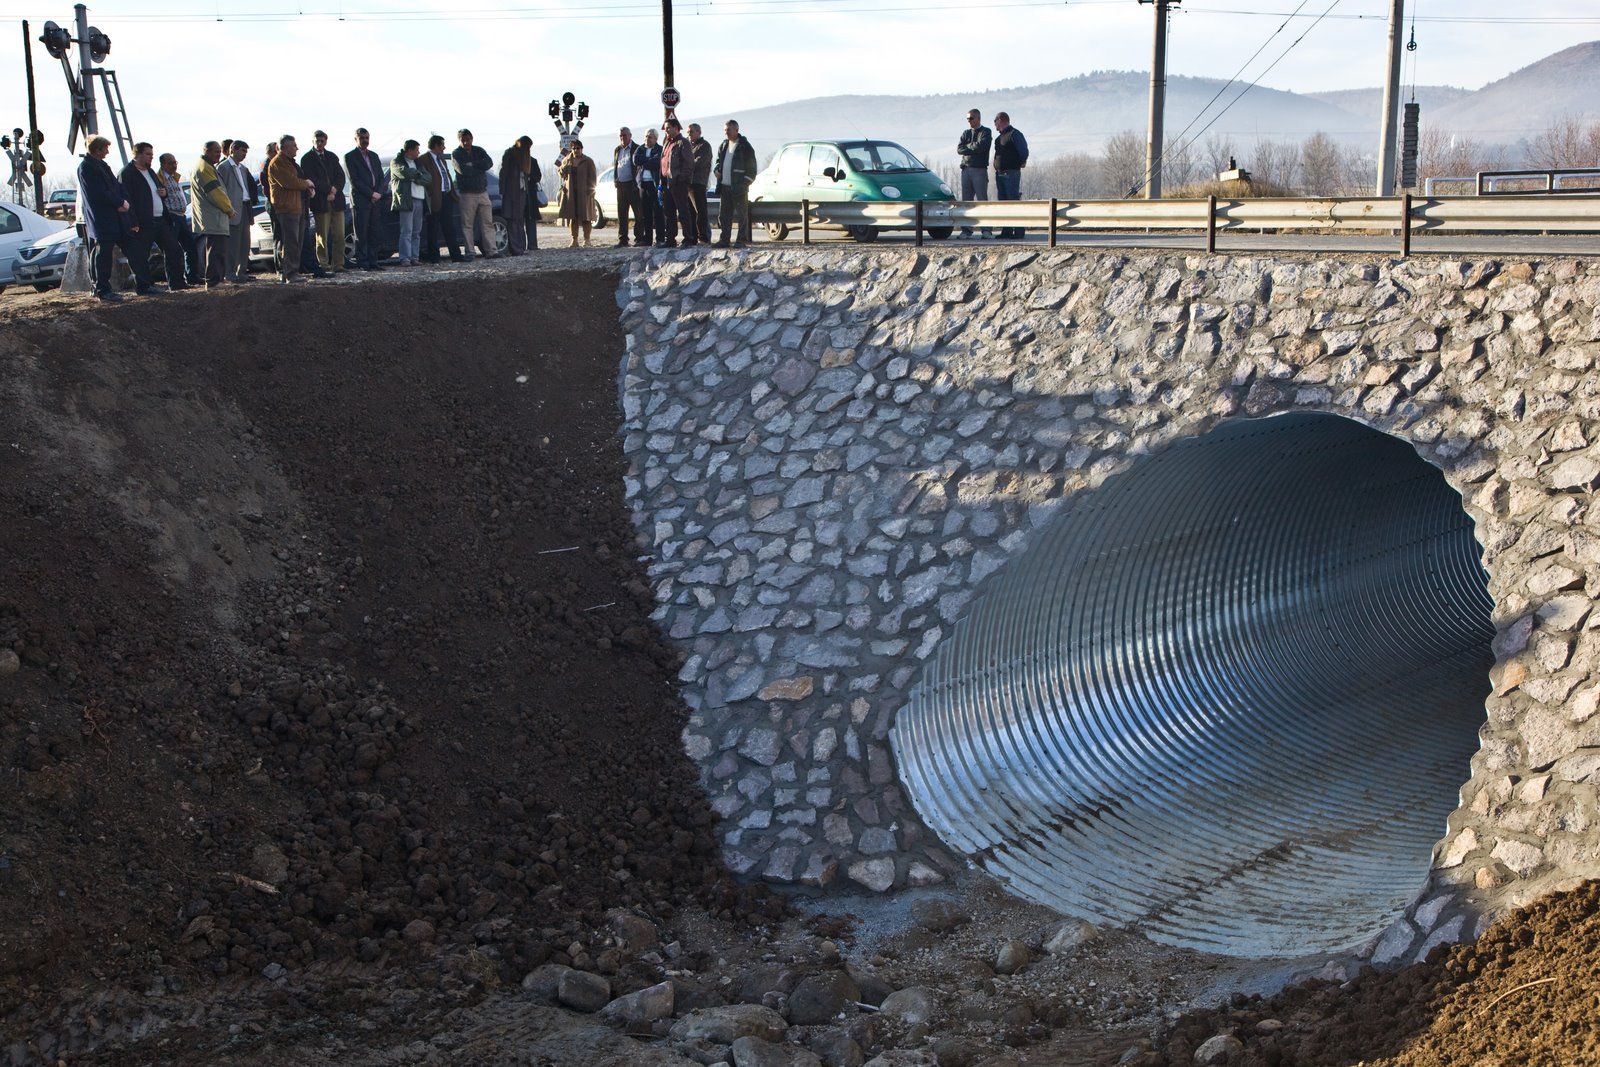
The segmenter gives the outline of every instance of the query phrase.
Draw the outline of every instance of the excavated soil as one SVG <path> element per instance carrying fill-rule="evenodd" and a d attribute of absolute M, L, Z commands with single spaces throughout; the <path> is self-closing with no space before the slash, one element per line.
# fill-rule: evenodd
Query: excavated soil
<path fill-rule="evenodd" d="M 776 911 L 775 901 L 720 878 L 709 812 L 677 739 L 685 713 L 672 688 L 676 661 L 648 621 L 652 603 L 623 501 L 614 373 L 622 349 L 609 271 L 534 275 L 517 282 L 249 290 L 88 310 L 67 299 L 11 311 L 0 325 L 0 808 L 0 1039 L 44 1032 L 65 991 L 103 982 L 157 995 L 202 978 L 405 958 L 449 937 L 478 942 L 515 978 L 625 906 L 660 921 L 688 901 L 730 918 Z"/>
<path fill-rule="evenodd" d="M 1393 972 L 1367 970 L 1347 984 L 1309 982 L 1267 999 L 1235 997 L 1228 1008 L 1187 1017 L 1174 1028 L 1161 1051 L 1132 1062 L 1189 1067 L 1202 1043 L 1220 1034 L 1232 1035 L 1242 1046 L 1224 1062 L 1234 1067 L 1348 1067 L 1578 1067 L 1600 1062 L 1600 884 L 1594 882 L 1546 899 L 1497 923 L 1474 943 L 1436 948 L 1425 962 Z"/>

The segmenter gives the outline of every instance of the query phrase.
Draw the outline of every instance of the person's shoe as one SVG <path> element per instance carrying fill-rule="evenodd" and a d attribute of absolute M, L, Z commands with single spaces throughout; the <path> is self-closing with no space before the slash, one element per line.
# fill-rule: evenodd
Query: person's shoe
<path fill-rule="evenodd" d="M 160 291 L 151 286 L 136 287 L 135 294 L 139 296 L 155 295 L 159 295 Z"/>
<path fill-rule="evenodd" d="M 629 246 L 629 241 L 625 238 L 617 241 L 615 246 L 620 248 Z"/>
<path fill-rule="evenodd" d="M 123 302 L 124 298 L 115 292 L 108 291 L 95 294 L 96 298 L 102 302 L 111 303 L 116 303 Z"/>
<path fill-rule="evenodd" d="M 729 248 L 731 245 L 730 241 L 726 240 L 720 240 L 715 242 L 714 247 L 721 248 Z"/>
<path fill-rule="evenodd" d="M 735 242 L 736 247 L 744 248 L 751 246 L 753 242 L 748 239 L 743 239 Z"/>
<path fill-rule="evenodd" d="M 194 287 L 186 282 L 173 285 L 169 284 L 168 288 L 170 292 L 185 291 Z"/>
<path fill-rule="evenodd" d="M 576 248 L 580 247 L 579 240 L 573 237 L 569 246 L 571 248 Z"/>

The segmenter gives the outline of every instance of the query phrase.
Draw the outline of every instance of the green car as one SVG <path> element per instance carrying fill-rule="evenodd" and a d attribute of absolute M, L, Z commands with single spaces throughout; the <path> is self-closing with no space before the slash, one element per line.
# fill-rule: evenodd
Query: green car
<path fill-rule="evenodd" d="M 953 201 L 955 197 L 948 185 L 905 148 L 887 140 L 803 140 L 786 144 L 754 180 L 749 193 L 752 201 Z M 857 241 L 866 242 L 877 239 L 879 227 L 853 226 L 846 229 Z M 786 224 L 770 224 L 767 229 L 772 240 L 782 240 L 790 231 Z M 935 239 L 949 238 L 953 227 L 929 227 L 926 232 Z"/>

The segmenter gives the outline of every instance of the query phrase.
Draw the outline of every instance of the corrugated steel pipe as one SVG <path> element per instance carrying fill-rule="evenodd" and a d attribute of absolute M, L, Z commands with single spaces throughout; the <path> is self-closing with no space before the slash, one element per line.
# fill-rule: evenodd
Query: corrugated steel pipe
<path fill-rule="evenodd" d="M 1396 919 L 1419 890 L 1478 743 L 1494 634 L 1481 551 L 1457 493 L 1409 444 L 1336 415 L 1297 414 L 1230 423 L 1146 458 L 1079 497 L 980 596 L 929 665 L 893 731 L 901 776 L 920 814 L 941 837 L 1026 897 L 1088 919 L 1142 930 L 1158 941 L 1239 956 L 1293 956 L 1352 948 Z"/>

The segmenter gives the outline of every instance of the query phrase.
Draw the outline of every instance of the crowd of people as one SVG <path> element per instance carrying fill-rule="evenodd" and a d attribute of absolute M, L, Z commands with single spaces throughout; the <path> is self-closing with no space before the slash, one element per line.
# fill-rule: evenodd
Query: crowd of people
<path fill-rule="evenodd" d="M 384 214 L 391 211 L 398 223 L 397 251 L 400 267 L 450 260 L 522 255 L 537 245 L 543 172 L 532 154 L 533 140 L 524 135 L 501 155 L 497 176 L 508 247 L 499 253 L 488 180 L 496 165 L 467 128 L 457 132 L 457 147 L 447 153 L 443 136 L 409 141 L 386 163 L 372 148 L 365 128 L 355 131 L 355 146 L 342 155 L 328 148 L 328 134 L 319 130 L 304 155 L 292 134 L 266 145 L 264 163 L 255 171 L 245 164 L 251 146 L 241 138 L 209 142 L 185 176 L 171 153 L 156 157 L 151 144 L 141 142 L 119 175 L 108 165 L 109 139 L 94 136 L 78 169 L 79 203 L 95 295 L 105 301 L 121 300 L 113 285 L 115 252 L 124 252 L 139 295 L 161 291 L 151 269 L 152 251 L 161 249 L 167 291 L 251 282 L 251 224 L 262 211 L 270 217 L 275 272 L 284 284 L 356 270 L 380 270 Z M 613 159 L 620 245 L 675 246 L 711 242 L 707 187 L 714 169 L 719 179 L 723 247 L 736 226 L 741 245 L 751 240 L 747 189 L 758 169 L 754 150 L 729 121 L 723 145 L 714 152 L 696 123 L 686 128 L 669 118 L 659 145 L 655 129 L 638 145 L 625 127 Z M 562 184 L 556 214 L 570 229 L 572 247 L 591 243 L 599 181 L 595 162 L 574 137 L 556 164 Z M 353 268 L 346 265 L 347 237 L 354 237 Z"/>
<path fill-rule="evenodd" d="M 488 181 L 496 163 L 465 128 L 448 154 L 444 137 L 408 141 L 387 163 L 370 148 L 370 133 L 357 128 L 354 147 L 342 155 L 328 149 L 328 135 L 319 129 L 304 156 L 292 134 L 268 144 L 259 171 L 245 165 L 251 147 L 241 139 L 208 142 L 184 181 L 176 157 L 141 142 L 119 176 L 106 162 L 110 141 L 92 137 L 77 176 L 95 294 L 105 300 L 119 300 L 111 282 L 115 250 L 124 251 L 140 294 L 158 291 L 150 268 L 152 249 L 161 248 L 168 290 L 250 282 L 251 224 L 261 210 L 269 214 L 277 275 L 284 284 L 346 271 L 347 211 L 353 228 L 354 270 L 380 269 L 383 218 L 391 211 L 398 222 L 397 250 L 400 267 L 450 260 L 520 256 L 536 246 L 544 177 L 527 135 L 520 138 L 501 155 L 497 176 L 508 247 L 499 253 Z M 719 198 L 720 248 L 751 243 L 749 189 L 760 167 L 755 151 L 735 120 L 725 123 L 722 143 L 714 149 L 699 125 L 671 118 L 636 142 L 629 127 L 621 128 L 610 166 L 620 247 L 692 247 L 713 241 L 708 194 L 714 176 Z M 991 160 L 997 200 L 1017 200 L 1028 144 L 1003 111 L 996 114 L 992 131 L 974 108 L 957 145 L 962 201 L 987 201 Z M 600 184 L 596 160 L 572 137 L 555 165 L 561 184 L 556 216 L 569 228 L 572 247 L 591 244 Z M 1006 228 L 999 237 L 1021 237 L 1022 230 Z"/>

